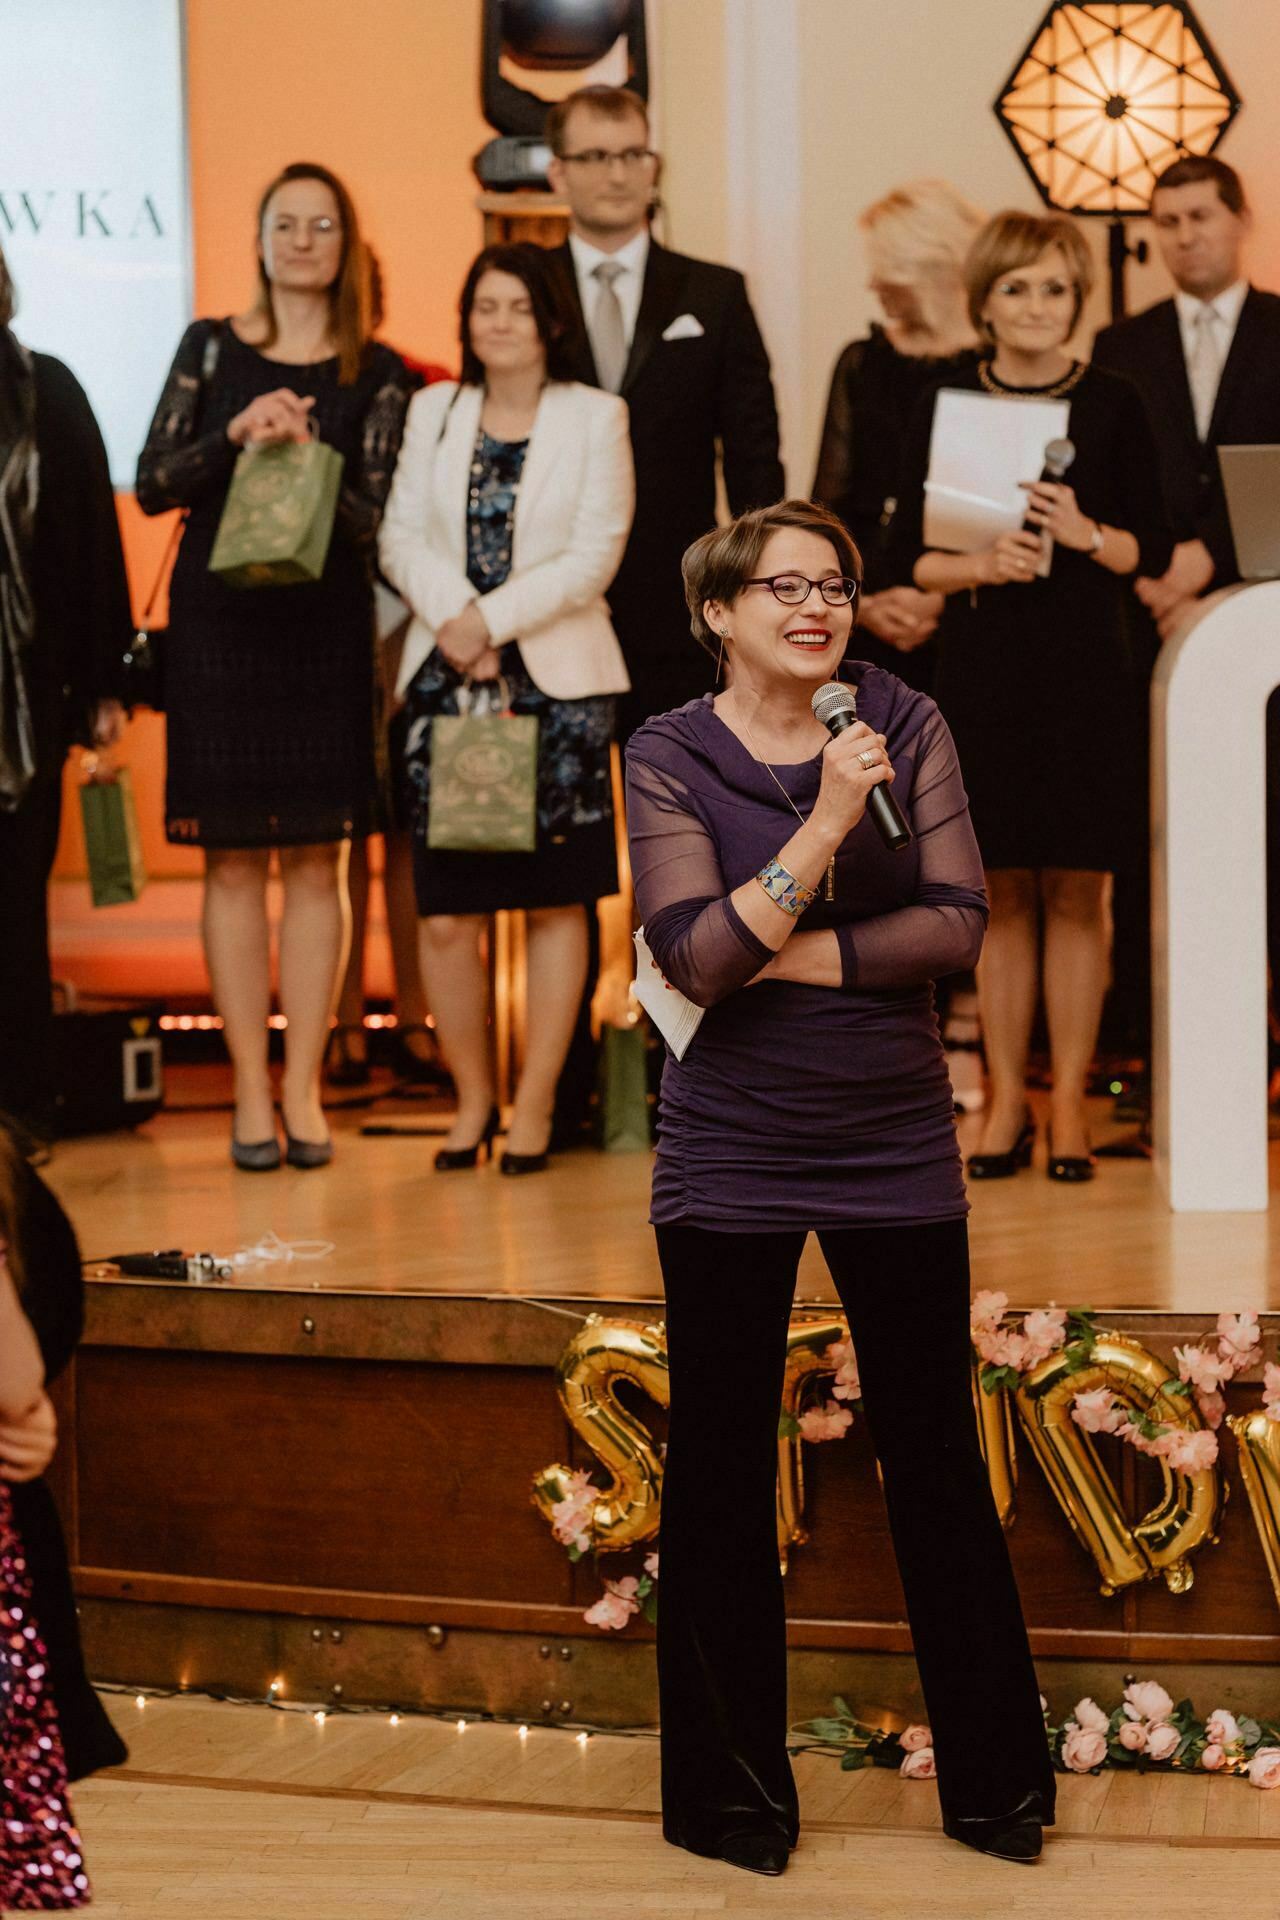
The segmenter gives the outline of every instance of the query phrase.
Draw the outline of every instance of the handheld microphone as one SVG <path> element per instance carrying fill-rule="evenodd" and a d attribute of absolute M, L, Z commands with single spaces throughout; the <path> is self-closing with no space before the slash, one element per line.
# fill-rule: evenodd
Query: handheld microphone
<path fill-rule="evenodd" d="M 1075 446 L 1068 438 L 1056 438 L 1047 443 L 1044 450 L 1044 464 L 1039 478 L 1041 482 L 1060 483 L 1075 457 Z M 1021 530 L 1035 534 L 1041 541 L 1041 561 L 1036 571 L 1042 578 L 1049 574 L 1052 558 L 1053 540 L 1045 528 L 1035 524 L 1030 518 L 1025 518 Z"/>
<path fill-rule="evenodd" d="M 843 682 L 827 682 L 813 695 L 811 706 L 815 716 L 828 730 L 834 738 L 857 722 L 856 697 L 853 688 Z M 868 793 L 867 810 L 886 847 L 896 851 L 908 845 L 913 836 L 888 786 L 878 783 Z"/>

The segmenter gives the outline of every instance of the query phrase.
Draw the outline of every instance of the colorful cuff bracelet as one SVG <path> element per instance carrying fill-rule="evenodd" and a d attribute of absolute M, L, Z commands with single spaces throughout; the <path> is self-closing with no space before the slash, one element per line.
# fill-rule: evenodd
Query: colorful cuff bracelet
<path fill-rule="evenodd" d="M 799 916 L 816 898 L 816 891 L 797 879 L 774 857 L 754 877 L 774 904 L 794 918 Z"/>

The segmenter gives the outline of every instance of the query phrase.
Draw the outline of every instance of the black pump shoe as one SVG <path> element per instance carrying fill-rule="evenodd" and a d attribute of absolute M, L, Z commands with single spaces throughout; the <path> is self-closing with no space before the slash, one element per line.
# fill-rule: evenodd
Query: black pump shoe
<path fill-rule="evenodd" d="M 1096 1163 L 1094 1155 L 1078 1156 L 1054 1155 L 1051 1134 L 1048 1145 L 1047 1177 L 1057 1182 L 1078 1184 L 1090 1181 L 1095 1177 Z"/>
<path fill-rule="evenodd" d="M 729 1864 L 754 1873 L 769 1876 L 780 1876 L 788 1867 L 790 1850 L 786 1837 L 780 1833 L 744 1830 L 727 1836 L 721 1844 L 717 1857 Z"/>
<path fill-rule="evenodd" d="M 472 1146 L 461 1148 L 442 1148 L 437 1151 L 434 1162 L 435 1170 L 441 1172 L 475 1169 L 481 1157 L 492 1156 L 493 1143 L 500 1126 L 500 1117 L 496 1105 L 491 1108 L 479 1140 Z"/>
<path fill-rule="evenodd" d="M 521 1176 L 537 1173 L 546 1169 L 549 1164 L 549 1152 L 545 1150 L 535 1154 L 524 1154 L 506 1151 L 501 1154 L 499 1161 L 499 1173 L 505 1176 Z"/>
<path fill-rule="evenodd" d="M 324 1072 L 329 1085 L 346 1088 L 367 1085 L 371 1078 L 371 1070 L 367 1055 L 358 1055 L 350 1044 L 352 1036 L 359 1035 L 363 1038 L 367 1049 L 367 1036 L 361 1023 L 339 1023 L 332 1028 L 327 1045 Z"/>
<path fill-rule="evenodd" d="M 1030 1112 L 1025 1115 L 1021 1131 L 1013 1147 L 1009 1151 L 977 1153 L 970 1156 L 966 1165 L 967 1176 L 974 1180 L 1007 1178 L 1030 1165 L 1035 1138 L 1035 1126 Z"/>

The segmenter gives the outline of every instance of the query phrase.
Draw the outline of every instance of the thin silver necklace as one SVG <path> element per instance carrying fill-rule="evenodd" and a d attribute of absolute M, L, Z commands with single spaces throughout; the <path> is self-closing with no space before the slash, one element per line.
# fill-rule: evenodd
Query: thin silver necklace
<path fill-rule="evenodd" d="M 763 757 L 756 743 L 750 726 L 744 714 L 738 713 L 736 697 L 731 694 L 734 699 L 734 709 L 747 736 L 748 743 L 753 756 L 773 781 L 802 827 L 807 823 L 805 817 L 796 806 L 792 798 L 769 764 Z M 828 903 L 835 900 L 835 858 L 834 853 L 828 864 L 825 877 L 824 898 Z"/>

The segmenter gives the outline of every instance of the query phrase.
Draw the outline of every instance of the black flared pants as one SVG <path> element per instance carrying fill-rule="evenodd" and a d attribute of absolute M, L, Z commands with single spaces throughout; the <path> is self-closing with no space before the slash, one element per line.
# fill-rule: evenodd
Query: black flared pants
<path fill-rule="evenodd" d="M 658 1643 L 664 1834 L 675 1843 L 711 1853 L 730 1832 L 781 1828 L 794 1845 L 799 1813 L 789 1757 L 784 1602 L 775 1526 L 776 1449 L 786 1342 L 803 1232 L 724 1233 L 681 1223 L 656 1229 L 665 1287 L 672 1408 L 662 1502 Z M 963 1220 L 908 1227 L 863 1227 L 819 1234 L 857 1352 L 865 1414 L 880 1462 L 890 1525 L 933 1739 L 944 1822 L 1003 1818 L 1038 1793 L 1030 1809 L 1048 1823 L 1055 1793 L 1037 1684 L 1008 1553 L 979 1447 L 971 1393 L 967 1230 Z"/>

